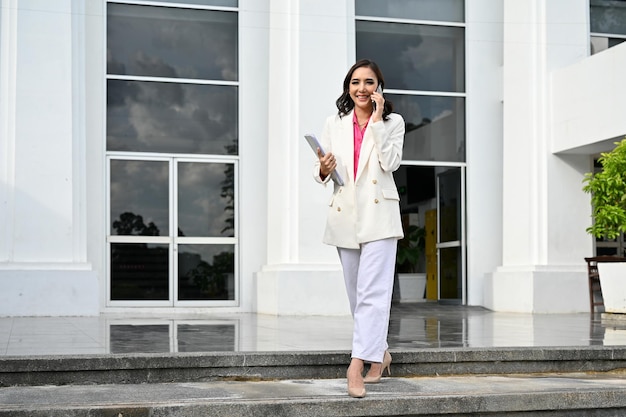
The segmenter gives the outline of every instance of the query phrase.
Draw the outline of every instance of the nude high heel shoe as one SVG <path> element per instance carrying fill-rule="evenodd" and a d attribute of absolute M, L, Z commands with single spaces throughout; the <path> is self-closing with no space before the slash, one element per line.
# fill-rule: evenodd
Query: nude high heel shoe
<path fill-rule="evenodd" d="M 348 389 L 348 393 L 350 397 L 357 398 L 361 398 L 365 397 L 366 393 L 365 388 L 363 384 L 362 369 L 362 365 L 355 382 L 355 378 L 350 379 L 350 367 L 346 374 Z"/>
<path fill-rule="evenodd" d="M 385 350 L 383 361 L 381 365 L 381 369 L 380 374 L 373 376 L 369 375 L 369 372 L 364 378 L 364 383 L 379 383 L 383 374 L 386 368 L 388 376 L 391 376 L 390 367 L 391 361 L 392 363 L 392 358 L 389 352 Z"/>

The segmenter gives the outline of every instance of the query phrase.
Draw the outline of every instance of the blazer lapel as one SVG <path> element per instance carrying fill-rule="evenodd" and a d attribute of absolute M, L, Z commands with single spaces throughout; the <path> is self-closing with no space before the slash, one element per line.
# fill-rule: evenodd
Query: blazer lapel
<path fill-rule="evenodd" d="M 348 175 L 354 182 L 354 152 L 353 119 L 353 114 L 351 112 L 341 118 L 340 127 L 341 131 L 338 136 L 339 140 L 334 146 L 337 148 L 336 155 L 342 155 L 346 160 L 341 161 L 346 168 L 347 172 L 343 175 Z"/>

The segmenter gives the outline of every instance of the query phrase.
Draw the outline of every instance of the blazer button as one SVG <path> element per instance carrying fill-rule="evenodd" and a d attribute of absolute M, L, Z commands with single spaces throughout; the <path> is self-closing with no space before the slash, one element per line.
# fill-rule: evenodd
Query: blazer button
<path fill-rule="evenodd" d="M 377 180 L 375 179 L 373 179 L 372 182 L 373 184 L 377 184 Z"/>
<path fill-rule="evenodd" d="M 341 207 L 338 207 L 337 210 L 339 213 L 341 211 Z"/>
<path fill-rule="evenodd" d="M 376 199 L 374 200 L 375 204 L 378 204 L 380 202 L 378 201 L 380 200 Z"/>

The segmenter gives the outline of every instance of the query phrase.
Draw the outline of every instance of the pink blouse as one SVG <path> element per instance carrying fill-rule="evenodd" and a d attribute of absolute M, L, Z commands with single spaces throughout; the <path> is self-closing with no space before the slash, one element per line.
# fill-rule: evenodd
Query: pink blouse
<path fill-rule="evenodd" d="M 369 122 L 369 119 L 363 127 L 362 130 L 359 126 L 358 120 L 355 111 L 353 114 L 354 138 L 354 178 L 356 179 L 358 165 L 361 147 L 363 139 L 364 134 Z"/>

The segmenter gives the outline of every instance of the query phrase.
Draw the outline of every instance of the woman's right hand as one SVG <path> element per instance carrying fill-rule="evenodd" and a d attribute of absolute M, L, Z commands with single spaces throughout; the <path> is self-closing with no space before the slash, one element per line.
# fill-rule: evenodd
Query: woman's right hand
<path fill-rule="evenodd" d="M 337 167 L 337 163 L 335 158 L 333 154 L 329 152 L 322 156 L 320 149 L 318 147 L 317 153 L 320 163 L 320 177 L 322 180 L 332 173 L 335 168 Z"/>

